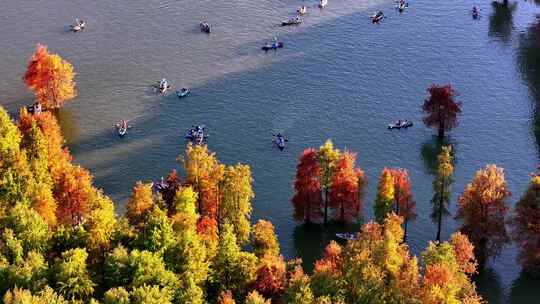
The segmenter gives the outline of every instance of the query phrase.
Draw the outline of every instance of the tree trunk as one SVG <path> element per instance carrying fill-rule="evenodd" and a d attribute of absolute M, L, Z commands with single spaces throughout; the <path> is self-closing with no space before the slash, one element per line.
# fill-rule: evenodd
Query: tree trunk
<path fill-rule="evenodd" d="M 325 200 L 324 213 L 324 225 L 326 225 L 328 221 L 328 189 L 329 188 L 325 187 L 325 197 L 324 202 Z"/>
<path fill-rule="evenodd" d="M 341 205 L 340 211 L 341 211 L 340 217 L 341 221 L 345 221 L 344 216 L 344 207 L 342 202 Z"/>
<path fill-rule="evenodd" d="M 442 125 L 439 126 L 438 135 L 439 139 L 443 139 L 445 134 L 444 130 L 444 126 Z"/>
<path fill-rule="evenodd" d="M 406 217 L 404 220 L 404 233 L 403 242 L 406 242 L 407 234 L 408 219 Z"/>

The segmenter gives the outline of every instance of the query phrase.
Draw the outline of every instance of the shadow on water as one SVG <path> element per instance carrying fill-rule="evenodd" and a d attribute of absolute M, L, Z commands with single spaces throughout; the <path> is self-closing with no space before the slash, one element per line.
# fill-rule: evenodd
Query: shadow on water
<path fill-rule="evenodd" d="M 499 39 L 505 43 L 509 42 L 514 25 L 513 24 L 513 14 L 517 6 L 517 2 L 510 3 L 506 0 L 501 2 L 493 1 L 492 4 L 493 11 L 489 19 L 489 30 L 488 35 Z"/>
<path fill-rule="evenodd" d="M 315 261 L 322 257 L 322 253 L 321 248 L 324 248 L 333 240 L 337 242 L 341 245 L 346 245 L 346 241 L 343 240 L 336 237 L 336 233 L 342 233 L 346 232 L 351 233 L 355 233 L 359 231 L 361 227 L 361 223 L 348 224 L 331 222 L 326 227 L 321 224 L 304 224 L 296 226 L 293 233 L 294 244 L 296 249 L 296 256 L 302 259 L 304 271 L 311 273 L 312 272 Z"/>
<path fill-rule="evenodd" d="M 69 143 L 76 142 L 80 135 L 80 131 L 79 126 L 73 113 L 69 109 L 61 108 L 55 111 L 55 115 L 61 128 L 62 134 L 65 140 Z"/>
<path fill-rule="evenodd" d="M 533 278 L 528 273 L 522 272 L 519 277 L 519 278 L 514 281 L 510 289 L 510 293 L 509 297 L 510 299 L 509 303 L 515 304 L 524 303 L 537 303 L 540 298 L 540 288 L 538 288 L 540 285 L 540 278 Z"/>
<path fill-rule="evenodd" d="M 454 165 L 456 162 L 455 156 L 456 144 L 448 137 L 441 139 L 437 136 L 433 135 L 431 139 L 423 143 L 421 147 L 421 157 L 424 163 L 425 168 L 427 173 L 431 175 L 436 175 L 438 168 L 438 156 L 442 150 L 442 146 L 451 145 L 452 147 L 452 154 L 454 157 Z"/>
<path fill-rule="evenodd" d="M 532 96 L 536 102 L 532 105 L 534 109 L 532 113 L 532 127 L 539 155 L 540 155 L 540 73 L 537 72 L 540 71 L 540 15 L 535 22 L 531 25 L 527 31 L 522 34 L 520 38 L 517 58 L 519 69 L 527 82 L 530 91 Z"/>
<path fill-rule="evenodd" d="M 500 278 L 496 271 L 490 268 L 486 268 L 473 278 L 474 281 L 477 287 L 478 293 L 482 295 L 483 299 L 488 303 L 493 304 L 507 303 L 504 295 L 504 291 L 501 284 Z"/>

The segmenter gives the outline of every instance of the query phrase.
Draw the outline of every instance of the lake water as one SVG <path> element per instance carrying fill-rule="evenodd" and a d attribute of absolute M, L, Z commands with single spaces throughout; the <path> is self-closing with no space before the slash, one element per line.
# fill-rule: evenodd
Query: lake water
<path fill-rule="evenodd" d="M 305 147 L 317 147 L 330 137 L 339 148 L 357 151 L 359 165 L 367 172 L 369 187 L 364 208 L 364 219 L 371 219 L 377 178 L 384 165 L 409 169 L 418 211 L 418 219 L 409 225 L 408 242 L 415 253 L 420 252 L 435 235 L 436 229 L 429 217 L 436 149 L 435 132 L 422 126 L 420 108 L 430 83 L 452 83 L 464 108 L 460 126 L 449 136 L 456 153 L 456 162 L 452 212 L 456 210 L 456 200 L 477 169 L 491 162 L 503 166 L 513 195 L 511 205 L 521 196 L 540 157 L 540 119 L 536 106 L 540 93 L 540 46 L 531 42 L 539 6 L 521 0 L 509 10 L 496 10 L 486 1 L 444 1 L 414 0 L 403 14 L 397 13 L 391 0 L 331 0 L 327 9 L 319 10 L 315 1 L 305 1 L 308 11 L 302 26 L 284 28 L 276 25 L 291 15 L 303 2 L 296 0 L 203 1 L 111 0 L 92 1 L 72 0 L 24 1 L 2 0 L 0 23 L 0 103 L 15 115 L 17 108 L 31 102 L 32 96 L 21 81 L 28 58 L 39 41 L 74 64 L 79 96 L 59 113 L 59 119 L 76 162 L 91 170 L 97 184 L 116 201 L 121 213 L 135 181 L 157 179 L 178 166 L 176 159 L 184 150 L 183 134 L 192 124 L 205 124 L 210 131 L 209 146 L 225 164 L 244 162 L 253 168 L 255 194 L 253 218 L 269 218 L 276 226 L 283 253 L 288 257 L 301 256 L 309 266 L 335 231 L 356 227 L 303 227 L 293 221 L 290 201 L 297 157 Z M 477 280 L 480 291 L 491 303 L 533 303 L 540 298 L 539 282 L 522 275 L 515 261 L 516 249 L 510 244 Z M 163 97 L 153 93 L 151 85 L 165 76 L 175 87 L 190 87 L 193 93 L 180 101 L 172 94 Z M 412 119 L 417 125 L 405 131 L 387 131 L 386 124 L 400 118 Z M 125 138 L 117 138 L 111 126 L 120 119 L 130 119 L 133 127 Z M 287 150 L 280 152 L 271 145 L 272 133 L 283 132 L 290 140 Z M 284 49 L 266 54 L 259 48 L 275 35 L 286 44 Z M 88 28 L 77 35 L 66 31 L 76 15 L 85 20 Z M 380 8 L 388 16 L 378 25 L 370 24 L 369 15 Z M 443 237 L 447 238 L 460 224 L 449 218 L 444 225 Z M 200 32 L 197 25 L 203 18 L 214 26 L 210 36 Z M 481 8 L 481 18 L 473 21 L 469 12 L 474 4 Z"/>

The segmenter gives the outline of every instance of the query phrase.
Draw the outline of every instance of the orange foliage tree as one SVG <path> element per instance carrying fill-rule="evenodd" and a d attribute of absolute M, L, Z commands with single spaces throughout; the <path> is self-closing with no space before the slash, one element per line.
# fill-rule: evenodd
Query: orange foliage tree
<path fill-rule="evenodd" d="M 126 206 L 127 211 L 126 216 L 132 225 L 136 225 L 144 221 L 146 215 L 152 211 L 154 204 L 152 194 L 152 188 L 151 184 L 144 184 L 141 182 L 137 182 L 133 189 L 131 197 Z"/>
<path fill-rule="evenodd" d="M 49 53 L 46 46 L 38 44 L 34 53 L 29 62 L 24 78 L 27 86 L 35 92 L 37 99 L 44 107 L 52 109 L 61 107 L 67 101 L 75 97 L 76 95 L 74 78 L 75 74 L 72 65 L 63 59 L 58 55 Z"/>
<path fill-rule="evenodd" d="M 528 189 L 526 192 L 516 204 L 511 224 L 513 228 L 512 234 L 514 240 L 518 246 L 519 250 L 518 260 L 522 266 L 524 270 L 534 275 L 540 275 L 540 176 L 536 174 L 532 176 Z"/>
<path fill-rule="evenodd" d="M 361 203 L 359 195 L 361 191 L 358 188 L 361 183 L 357 182 L 360 176 L 364 176 L 360 169 L 355 169 L 356 154 L 346 151 L 339 156 L 340 157 L 335 166 L 335 171 L 331 178 L 330 189 L 330 206 L 333 210 L 333 215 L 335 219 L 345 222 L 351 222 L 359 216 L 361 211 Z"/>
<path fill-rule="evenodd" d="M 296 177 L 294 183 L 295 194 L 294 195 L 292 201 L 294 209 L 294 218 L 299 221 L 303 221 L 308 223 L 321 220 L 323 215 L 321 209 L 323 205 L 321 193 L 320 174 L 320 169 L 316 150 L 311 148 L 304 150 L 300 157 L 297 167 Z"/>
<path fill-rule="evenodd" d="M 430 127 L 438 128 L 438 137 L 443 138 L 446 131 L 449 131 L 458 125 L 458 116 L 461 112 L 461 103 L 454 101 L 455 93 L 451 85 L 438 86 L 433 84 L 427 90 L 430 95 L 425 101 L 422 108 L 426 115 L 423 119 L 424 123 Z"/>
<path fill-rule="evenodd" d="M 223 165 L 219 163 L 214 153 L 211 153 L 205 145 L 196 145 L 188 144 L 186 151 L 186 157 L 183 162 L 187 176 L 187 181 L 199 195 L 198 198 L 198 212 L 203 217 L 205 216 L 219 223 L 218 215 L 220 194 L 219 185 L 223 178 L 225 169 Z"/>
<path fill-rule="evenodd" d="M 504 176 L 504 170 L 494 165 L 489 165 L 484 169 L 477 171 L 474 179 L 466 188 L 459 200 L 459 208 L 457 212 L 456 218 L 464 220 L 460 230 L 467 236 L 475 246 L 475 255 L 478 260 L 481 269 L 489 257 L 497 256 L 508 239 L 505 224 L 505 217 L 508 210 L 506 201 L 510 194 Z"/>
<path fill-rule="evenodd" d="M 391 169 L 391 173 L 394 181 L 394 207 L 395 213 L 403 217 L 404 221 L 404 240 L 406 240 L 407 232 L 408 221 L 416 219 L 416 203 L 412 197 L 411 185 L 408 172 L 406 169 Z"/>
<path fill-rule="evenodd" d="M 89 199 L 93 190 L 91 176 L 87 170 L 81 167 L 69 164 L 65 164 L 64 168 L 56 179 L 53 193 L 58 204 L 57 211 L 57 218 L 60 223 L 70 225 L 76 225 L 82 223 L 86 218 L 90 210 Z"/>

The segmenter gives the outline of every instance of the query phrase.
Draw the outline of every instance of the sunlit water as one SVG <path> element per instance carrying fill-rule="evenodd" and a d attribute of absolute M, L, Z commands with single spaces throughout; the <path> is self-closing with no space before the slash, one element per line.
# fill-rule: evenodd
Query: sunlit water
<path fill-rule="evenodd" d="M 389 0 L 357 1 L 331 1 L 325 10 L 318 9 L 315 1 L 306 1 L 308 13 L 303 24 L 297 27 L 282 28 L 276 25 L 289 16 L 303 3 L 295 0 L 204 1 L 108 0 L 94 1 L 66 0 L 26 1 L 4 0 L 1 5 L 0 32 L 0 101 L 14 116 L 18 107 L 31 102 L 32 96 L 21 80 L 28 58 L 39 41 L 75 65 L 79 96 L 59 113 L 59 118 L 76 162 L 91 170 L 98 185 L 117 202 L 120 213 L 135 181 L 157 179 L 173 168 L 180 168 L 176 160 L 184 148 L 183 132 L 193 124 L 206 124 L 210 132 L 209 147 L 227 164 L 242 162 L 252 166 L 255 194 L 253 219 L 269 218 L 276 226 L 283 252 L 288 257 L 301 256 L 309 267 L 336 230 L 355 227 L 303 227 L 292 221 L 290 201 L 297 157 L 305 147 L 319 147 L 327 137 L 333 139 L 338 147 L 358 152 L 359 165 L 364 168 L 369 179 L 369 188 L 364 208 L 364 219 L 370 220 L 378 175 L 384 166 L 402 167 L 410 170 L 419 218 L 409 225 L 408 241 L 415 254 L 424 249 L 436 231 L 429 218 L 436 153 L 435 132 L 422 126 L 420 107 L 430 83 L 452 83 L 463 106 L 462 124 L 449 136 L 456 153 L 456 164 L 452 211 L 456 210 L 455 201 L 476 170 L 492 162 L 505 168 L 507 180 L 513 193 L 512 206 L 527 187 L 529 176 L 538 162 L 539 150 L 535 135 L 535 92 L 540 82 L 519 55 L 539 8 L 527 2 L 520 2 L 512 13 L 495 15 L 487 1 L 411 1 L 407 11 L 400 15 Z M 481 292 L 492 303 L 532 303 L 540 297 L 539 282 L 520 275 L 521 270 L 515 261 L 516 249 L 511 244 L 477 281 Z M 191 87 L 192 95 L 179 101 L 173 93 L 165 97 L 154 94 L 150 85 L 165 76 L 177 87 Z M 386 124 L 400 118 L 412 119 L 417 125 L 405 131 L 387 131 Z M 133 127 L 125 138 L 116 137 L 111 126 L 120 119 L 130 119 Z M 283 132 L 291 139 L 286 150 L 281 153 L 271 145 L 274 132 Z M 275 35 L 286 44 L 284 49 L 266 54 L 259 48 Z M 76 16 L 83 18 L 89 27 L 79 34 L 67 33 L 67 27 Z M 389 16 L 378 25 L 371 24 L 369 14 L 380 8 Z M 201 34 L 197 25 L 203 18 L 214 26 L 211 35 Z M 459 225 L 452 218 L 444 223 L 443 235 L 446 239 Z M 481 20 L 472 20 L 470 10 L 473 5 L 481 6 Z"/>

